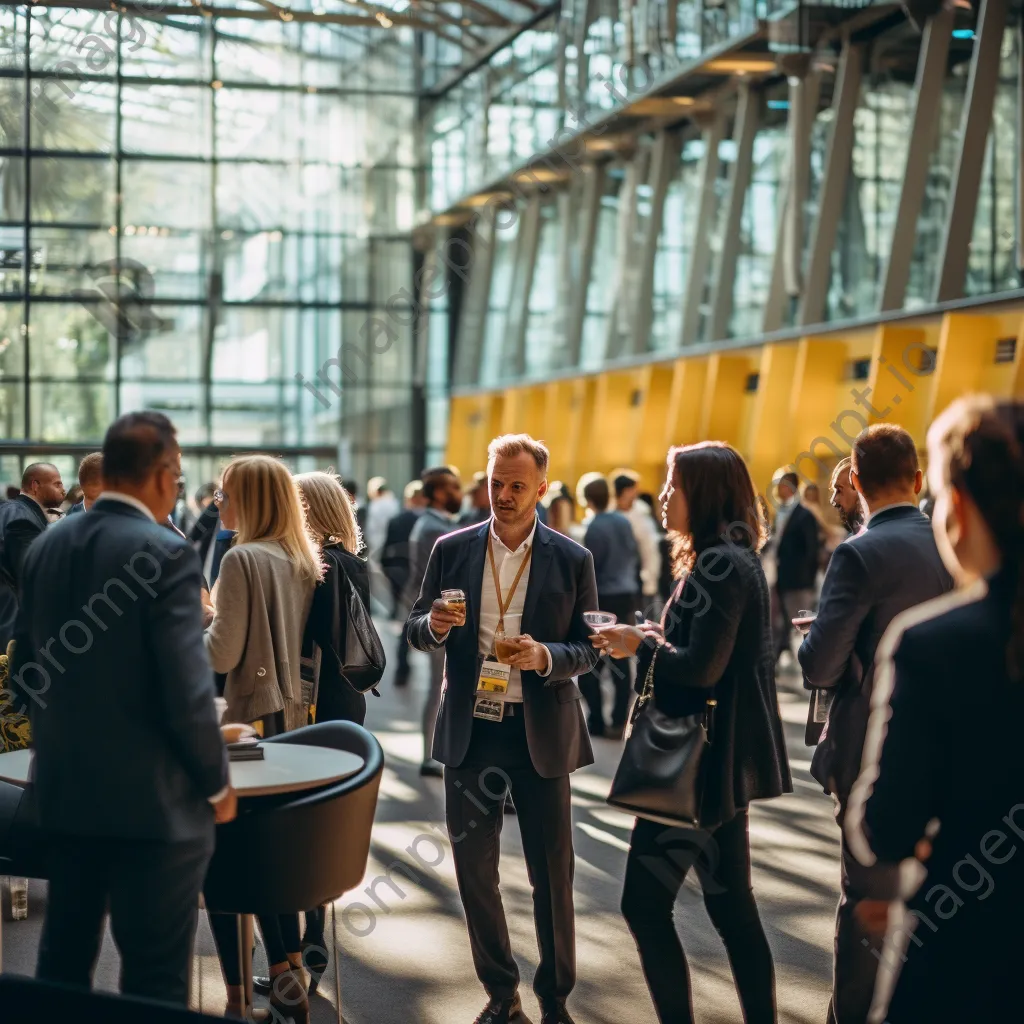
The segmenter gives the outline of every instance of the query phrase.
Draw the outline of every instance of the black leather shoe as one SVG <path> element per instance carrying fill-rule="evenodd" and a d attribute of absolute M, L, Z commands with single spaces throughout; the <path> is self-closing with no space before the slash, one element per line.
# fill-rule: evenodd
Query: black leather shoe
<path fill-rule="evenodd" d="M 545 1005 L 542 1009 L 542 1013 L 541 1024 L 575 1024 L 574 1020 L 568 1012 L 564 1003 L 555 1003 L 557 1004 Z"/>
<path fill-rule="evenodd" d="M 518 994 L 509 999 L 492 998 L 484 1009 L 475 1020 L 473 1024 L 530 1024 L 529 1020 L 523 1015 L 521 1000 Z"/>

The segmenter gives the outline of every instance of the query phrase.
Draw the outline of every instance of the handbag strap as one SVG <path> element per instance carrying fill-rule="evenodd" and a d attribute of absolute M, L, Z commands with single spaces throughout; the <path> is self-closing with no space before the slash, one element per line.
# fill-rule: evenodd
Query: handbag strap
<path fill-rule="evenodd" d="M 654 696 L 654 676 L 656 660 L 663 644 L 657 642 L 649 664 L 641 693 L 634 705 L 632 719 Z M 716 689 L 712 687 L 711 696 L 705 699 L 704 725 L 707 732 L 709 743 L 713 742 L 714 730 L 714 714 L 718 703 L 714 695 Z"/>

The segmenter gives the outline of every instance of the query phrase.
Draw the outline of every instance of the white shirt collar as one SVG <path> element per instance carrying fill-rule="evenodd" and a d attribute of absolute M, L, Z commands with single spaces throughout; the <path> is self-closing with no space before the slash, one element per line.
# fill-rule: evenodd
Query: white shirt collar
<path fill-rule="evenodd" d="M 895 508 L 907 507 L 916 509 L 918 506 L 913 502 L 898 502 L 886 505 L 871 512 L 866 521 L 865 526 L 869 524 L 874 517 L 883 512 Z"/>
<path fill-rule="evenodd" d="M 533 528 L 528 536 L 514 552 L 507 548 L 504 543 L 496 533 L 494 527 L 494 520 L 492 516 L 490 523 L 489 530 L 491 538 L 506 551 L 513 555 L 521 553 L 525 550 L 527 546 L 532 545 L 536 532 L 538 520 L 535 515 Z"/>
<path fill-rule="evenodd" d="M 155 524 L 156 520 L 151 510 L 139 499 L 131 495 L 119 491 L 104 490 L 96 499 L 97 502 L 107 500 L 120 502 L 133 507 L 144 514 L 149 519 Z"/>

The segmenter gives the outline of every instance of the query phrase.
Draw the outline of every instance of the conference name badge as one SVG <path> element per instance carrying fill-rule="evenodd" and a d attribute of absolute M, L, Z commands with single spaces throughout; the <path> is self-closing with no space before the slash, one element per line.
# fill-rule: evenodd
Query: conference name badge
<path fill-rule="evenodd" d="M 508 690 L 511 668 L 495 660 L 485 659 L 482 664 L 477 690 L 478 693 L 484 693 L 505 694 Z"/>

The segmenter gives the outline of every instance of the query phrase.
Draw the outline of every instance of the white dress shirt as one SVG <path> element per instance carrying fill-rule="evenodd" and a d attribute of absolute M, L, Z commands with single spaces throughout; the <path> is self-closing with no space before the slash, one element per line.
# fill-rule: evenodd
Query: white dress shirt
<path fill-rule="evenodd" d="M 532 549 L 536 532 L 536 521 L 528 537 L 514 552 L 508 549 L 495 532 L 492 519 L 489 535 L 503 600 L 508 600 L 511 587 L 528 551 Z M 499 621 L 499 606 L 489 557 L 485 557 L 481 594 L 478 640 L 478 652 L 486 657 L 492 655 L 494 635 Z M 504 630 L 507 638 L 521 634 L 521 623 L 532 563 L 532 555 L 529 563 L 524 571 L 504 617 Z M 510 673 L 508 689 L 504 695 L 488 694 L 492 698 L 512 702 L 523 702 L 521 674 L 520 669 L 512 667 Z M 545 677 L 550 674 L 552 666 L 550 650 L 546 646 L 547 666 L 540 674 Z"/>

